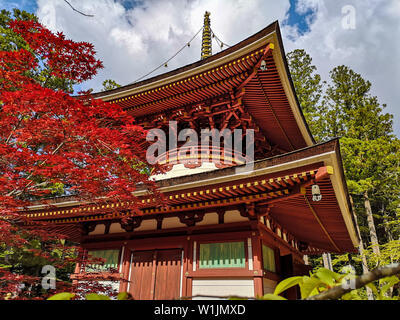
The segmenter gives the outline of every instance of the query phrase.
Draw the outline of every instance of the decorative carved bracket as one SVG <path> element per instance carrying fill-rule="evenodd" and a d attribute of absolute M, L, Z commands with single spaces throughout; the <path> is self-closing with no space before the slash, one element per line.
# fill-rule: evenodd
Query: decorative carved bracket
<path fill-rule="evenodd" d="M 309 244 L 305 242 L 301 241 L 298 242 L 299 251 L 303 251 L 307 250 L 307 249 L 309 246 Z"/>
<path fill-rule="evenodd" d="M 179 218 L 180 222 L 187 225 L 188 227 L 193 226 L 198 222 L 202 221 L 204 217 L 205 212 L 200 212 L 202 213 L 184 214 L 180 215 Z"/>
<path fill-rule="evenodd" d="M 240 215 L 244 217 L 248 218 L 251 220 L 257 219 L 255 205 L 254 203 L 247 203 L 247 204 L 239 209 Z"/>
<path fill-rule="evenodd" d="M 83 235 L 87 235 L 91 232 L 95 230 L 97 223 L 95 222 L 86 222 L 82 224 L 81 230 L 81 234 Z"/>
<path fill-rule="evenodd" d="M 241 206 L 239 209 L 240 214 L 243 218 L 244 217 L 248 218 L 249 216 L 247 210 L 245 206 Z"/>
<path fill-rule="evenodd" d="M 222 208 L 218 208 L 220 209 L 217 209 L 218 218 L 218 222 L 219 224 L 223 224 L 224 222 L 224 217 L 226 210 Z"/>
<path fill-rule="evenodd" d="M 256 212 L 258 216 L 264 217 L 268 218 L 269 216 L 270 211 L 273 206 L 274 205 L 261 205 L 263 206 L 259 206 L 256 208 Z"/>
<path fill-rule="evenodd" d="M 142 217 L 128 217 L 126 218 L 121 220 L 121 228 L 128 232 L 132 232 L 134 229 L 139 227 L 140 226 L 143 219 Z"/>
<path fill-rule="evenodd" d="M 162 215 L 160 215 L 156 217 L 157 223 L 157 230 L 161 230 L 162 228 L 162 222 L 164 218 Z"/>

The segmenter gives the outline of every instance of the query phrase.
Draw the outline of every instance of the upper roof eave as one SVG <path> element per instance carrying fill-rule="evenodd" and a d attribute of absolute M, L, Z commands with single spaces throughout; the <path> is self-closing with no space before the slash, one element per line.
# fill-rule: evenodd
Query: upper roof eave
<path fill-rule="evenodd" d="M 312 135 L 300 106 L 289 70 L 278 21 L 275 21 L 260 31 L 233 46 L 207 58 L 162 74 L 153 77 L 136 83 L 130 84 L 114 89 L 106 91 L 94 93 L 92 97 L 102 99 L 105 101 L 109 101 L 133 95 L 133 94 L 142 93 L 170 83 L 176 82 L 218 66 L 233 60 L 252 51 L 265 45 L 270 42 L 274 43 L 276 46 L 274 58 L 281 67 L 279 69 L 281 80 L 284 85 L 286 94 L 291 106 L 292 111 L 295 116 L 298 126 L 308 146 L 315 144 L 315 140 Z"/>
<path fill-rule="evenodd" d="M 188 76 L 188 73 L 196 72 L 201 67 L 209 66 L 211 67 L 217 63 L 221 59 L 232 55 L 238 51 L 251 45 L 279 31 L 279 25 L 278 21 L 275 21 L 255 34 L 230 47 L 203 60 L 198 61 L 165 73 L 134 83 L 110 90 L 94 93 L 91 95 L 95 98 L 100 98 L 104 100 L 109 100 L 121 97 L 121 96 L 130 95 L 134 91 L 146 91 L 149 85 L 157 86 L 158 83 L 170 79 L 176 76 L 182 76 L 178 78 L 180 79 Z"/>

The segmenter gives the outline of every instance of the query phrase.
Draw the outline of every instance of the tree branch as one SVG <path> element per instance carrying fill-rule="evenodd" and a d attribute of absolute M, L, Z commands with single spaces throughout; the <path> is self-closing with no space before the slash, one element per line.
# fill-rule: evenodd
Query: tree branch
<path fill-rule="evenodd" d="M 64 0 L 72 9 L 74 11 L 78 13 L 87 17 L 94 17 L 94 15 L 92 15 L 86 14 L 76 9 L 71 5 L 69 1 L 65 0 Z"/>
<path fill-rule="evenodd" d="M 6 141 L 5 142 L 6 146 L 7 145 L 12 137 L 13 133 L 18 129 L 21 123 L 23 118 L 21 117 L 18 122 L 15 126 L 13 130 L 10 133 Z"/>
<path fill-rule="evenodd" d="M 355 287 L 349 288 L 342 285 L 334 287 L 317 295 L 311 296 L 305 300 L 333 300 L 338 299 L 344 295 L 344 294 L 348 293 L 353 290 L 358 289 L 363 287 L 369 283 L 379 279 L 391 276 L 400 274 L 400 263 L 396 263 L 387 266 L 375 269 L 355 279 Z"/>
<path fill-rule="evenodd" d="M 19 190 L 15 189 L 7 194 L 6 196 L 10 197 L 11 196 L 16 195 L 18 196 L 22 194 L 26 188 L 28 188 L 33 182 L 33 180 L 32 180 L 28 183 L 27 183 L 23 189 L 18 191 Z M 65 141 L 62 141 L 56 148 L 56 149 L 52 151 L 50 155 L 54 155 L 65 143 Z M 38 166 L 44 165 L 48 159 L 43 160 Z M 29 174 L 29 176 L 25 179 L 30 179 L 33 175 L 34 171 Z"/>

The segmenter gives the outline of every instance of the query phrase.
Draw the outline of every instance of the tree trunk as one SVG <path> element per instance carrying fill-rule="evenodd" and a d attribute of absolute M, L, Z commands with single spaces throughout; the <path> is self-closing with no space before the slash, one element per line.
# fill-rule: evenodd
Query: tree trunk
<path fill-rule="evenodd" d="M 389 227 L 388 226 L 388 220 L 386 216 L 385 215 L 384 209 L 384 205 L 382 204 L 381 216 L 384 217 L 384 230 L 388 237 L 388 242 L 393 241 L 393 237 Z M 389 291 L 384 295 L 391 297 L 393 293 L 393 287 L 391 287 Z M 390 254 L 390 259 L 392 265 L 394 263 L 392 254 Z"/>
<path fill-rule="evenodd" d="M 360 256 L 362 260 L 362 264 L 363 274 L 365 274 L 369 272 L 369 270 L 366 257 L 364 254 L 364 247 L 362 238 L 358 223 L 357 215 L 355 209 L 353 200 L 351 196 L 350 197 L 350 201 L 354 218 L 355 222 L 356 229 L 359 239 L 360 243 L 358 248 L 359 252 L 359 256 Z M 374 298 L 372 290 L 368 287 L 366 287 L 367 294 L 368 300 L 374 300 Z"/>
<path fill-rule="evenodd" d="M 378 239 L 374 222 L 373 217 L 371 206 L 368 195 L 368 191 L 364 191 L 364 204 L 366 211 L 368 224 L 370 232 L 370 235 L 373 252 L 378 255 L 380 255 L 380 252 Z"/>
<path fill-rule="evenodd" d="M 369 268 L 368 268 L 366 256 L 364 254 L 364 248 L 362 240 L 360 236 L 359 254 L 361 256 L 362 260 L 363 275 L 369 272 Z M 368 300 L 374 300 L 373 292 L 372 292 L 371 288 L 367 287 L 366 288 L 366 289 Z M 357 228 L 359 231 L 358 225 Z"/>
<path fill-rule="evenodd" d="M 322 255 L 323 259 L 323 264 L 325 268 L 330 270 L 333 271 L 331 257 L 330 253 L 325 253 Z"/>

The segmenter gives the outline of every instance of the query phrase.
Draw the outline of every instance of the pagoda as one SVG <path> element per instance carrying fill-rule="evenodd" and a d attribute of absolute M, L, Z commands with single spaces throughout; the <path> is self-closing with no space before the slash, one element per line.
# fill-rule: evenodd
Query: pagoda
<path fill-rule="evenodd" d="M 290 276 L 307 274 L 310 267 L 305 264 L 303 256 L 313 254 L 355 252 L 359 241 L 356 231 L 344 175 L 338 139 L 316 144 L 310 132 L 298 102 L 287 64 L 278 22 L 273 23 L 250 37 L 216 54 L 211 55 L 211 32 L 208 13 L 206 12 L 201 60 L 169 72 L 135 83 L 104 92 L 95 93 L 94 97 L 121 106 L 135 117 L 137 123 L 150 130 L 155 128 L 166 132 L 166 139 L 171 140 L 171 125 L 175 131 L 191 130 L 199 135 L 206 130 L 222 131 L 249 130 L 253 133 L 251 143 L 243 142 L 241 152 L 227 153 L 223 146 L 212 150 L 203 144 L 182 153 L 182 141 L 155 156 L 155 160 L 167 166 L 168 172 L 152 177 L 169 204 L 165 207 L 158 207 L 153 204 L 144 188 L 138 187 L 136 194 L 143 203 L 140 213 L 130 211 L 128 203 L 101 205 L 80 202 L 68 197 L 53 199 L 51 208 L 39 205 L 31 207 L 27 214 L 31 219 L 47 222 L 80 244 L 91 255 L 104 258 L 106 262 L 99 270 L 117 290 L 130 292 L 135 299 L 177 299 L 184 297 L 229 296 L 255 297 L 272 292 L 279 281 Z M 77 264 L 74 277 L 77 282 L 90 272 L 87 267 Z M 298 298 L 298 292 L 294 289 L 286 291 L 287 298 Z M 250 160 L 245 150 L 253 151 Z M 245 170 L 250 164 L 252 170 Z"/>

